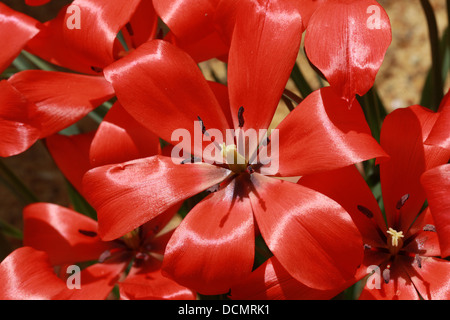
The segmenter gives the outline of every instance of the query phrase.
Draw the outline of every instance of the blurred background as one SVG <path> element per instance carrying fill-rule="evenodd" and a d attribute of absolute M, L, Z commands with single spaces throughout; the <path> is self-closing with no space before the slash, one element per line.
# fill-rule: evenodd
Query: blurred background
<path fill-rule="evenodd" d="M 419 0 L 378 0 L 390 17 L 393 38 L 392 43 L 388 50 L 383 64 L 377 76 L 376 86 L 387 111 L 420 103 L 421 94 L 431 63 L 430 49 L 426 19 Z M 70 204 L 64 179 L 49 155 L 43 142 L 39 141 L 27 151 L 17 156 L 1 159 L 35 194 L 41 201 L 54 203 L 66 206 Z M 18 199 L 10 190 L 0 183 L 0 219 L 22 230 L 22 210 L 25 204 Z M 54 0 L 44 6 L 36 7 L 27 6 L 23 0 L 0 0 L 12 8 L 27 14 L 42 22 L 46 21 L 54 17 L 61 8 L 72 1 L 68 0 Z M 430 0 L 436 15 L 440 38 L 448 24 L 447 15 L 446 0 Z M 225 77 L 226 65 L 217 60 L 201 63 L 201 67 L 207 79 L 213 79 L 213 74 L 221 79 Z M 313 89 L 317 89 L 321 85 L 315 73 L 310 67 L 305 58 L 301 49 L 297 60 L 301 69 Z M 0 239 L 0 261 L 3 257 L 2 253 L 20 246 L 21 242 L 13 238 Z M 288 110 L 284 104 L 280 104 L 272 125 L 274 126 L 288 114 Z M 89 130 L 94 124 L 90 118 L 84 118 L 80 125 L 84 131 Z M 298 92 L 290 80 L 287 87 L 294 92 Z M 445 84 L 445 91 L 448 90 L 450 82 L 448 78 Z"/>

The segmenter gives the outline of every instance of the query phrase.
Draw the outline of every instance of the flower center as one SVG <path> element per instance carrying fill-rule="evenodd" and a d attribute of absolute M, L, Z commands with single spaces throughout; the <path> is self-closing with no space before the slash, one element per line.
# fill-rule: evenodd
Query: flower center
<path fill-rule="evenodd" d="M 399 232 L 391 228 L 387 231 L 388 237 L 387 242 L 389 249 L 392 254 L 396 254 L 401 249 L 403 245 L 403 241 L 402 238 L 404 238 L 403 232 L 401 231 Z"/>
<path fill-rule="evenodd" d="M 122 239 L 127 246 L 129 248 L 133 250 L 138 250 L 140 247 L 140 239 L 138 230 L 134 230 L 122 236 Z"/>
<path fill-rule="evenodd" d="M 235 144 L 227 145 L 224 142 L 222 145 L 222 156 L 224 157 L 225 161 L 230 169 L 231 170 L 236 173 L 240 173 L 246 170 L 248 166 L 248 162 L 245 157 L 240 154 L 237 149 L 237 147 Z"/>

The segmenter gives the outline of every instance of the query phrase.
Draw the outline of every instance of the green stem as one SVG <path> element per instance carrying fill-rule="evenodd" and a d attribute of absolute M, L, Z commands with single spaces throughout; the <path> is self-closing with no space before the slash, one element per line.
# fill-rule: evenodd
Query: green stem
<path fill-rule="evenodd" d="M 441 76 L 442 68 L 441 64 L 438 29 L 435 15 L 432 6 L 428 0 L 420 0 L 423 9 L 426 16 L 428 26 L 431 49 L 432 64 L 433 96 L 433 103 L 431 107 L 436 112 L 443 97 L 443 82 Z"/>
<path fill-rule="evenodd" d="M 23 235 L 22 231 L 6 222 L 2 220 L 0 220 L 0 233 L 10 236 L 17 239 L 21 240 L 23 239 Z"/>
<path fill-rule="evenodd" d="M 37 202 L 39 202 L 39 200 L 27 186 L 12 172 L 4 162 L 0 158 L 0 181 L 4 183 L 20 200 L 27 204 Z"/>

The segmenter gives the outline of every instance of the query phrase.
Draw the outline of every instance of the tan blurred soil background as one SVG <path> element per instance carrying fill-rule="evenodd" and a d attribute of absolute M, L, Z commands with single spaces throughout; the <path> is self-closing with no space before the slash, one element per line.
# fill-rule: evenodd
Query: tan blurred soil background
<path fill-rule="evenodd" d="M 382 100 L 389 111 L 396 108 L 403 107 L 419 103 L 423 85 L 431 63 L 427 24 L 419 0 L 379 0 L 380 4 L 384 7 L 390 17 L 393 37 L 392 43 L 388 50 L 383 64 L 377 76 L 376 85 Z M 63 178 L 46 150 L 44 143 L 40 141 L 27 151 L 20 155 L 4 159 L 3 160 L 15 173 L 37 196 L 42 201 L 55 203 L 66 206 L 69 204 L 66 187 Z M 24 206 L 4 185 L 0 184 L 0 219 L 22 229 L 22 210 Z M 27 7 L 22 0 L 1 0 L 9 6 L 33 16 L 40 21 L 44 21 L 55 14 L 56 10 L 66 3 L 71 2 L 54 0 L 50 4 L 37 8 Z M 447 25 L 446 0 L 430 0 L 436 15 L 440 37 Z M 221 78 L 225 73 L 225 65 L 218 61 L 213 60 L 200 64 L 207 78 L 211 78 L 210 68 L 214 69 L 216 74 Z M 298 61 L 303 72 L 314 89 L 319 87 L 318 80 L 304 58 L 303 54 L 299 54 Z M 281 103 L 273 124 L 278 123 L 289 111 Z M 20 246 L 20 241 L 8 238 L 15 247 Z M 294 85 L 290 81 L 287 87 L 296 92 Z M 84 119 L 83 125 L 90 126 L 89 119 Z M 449 89 L 449 81 L 446 81 L 445 90 Z"/>

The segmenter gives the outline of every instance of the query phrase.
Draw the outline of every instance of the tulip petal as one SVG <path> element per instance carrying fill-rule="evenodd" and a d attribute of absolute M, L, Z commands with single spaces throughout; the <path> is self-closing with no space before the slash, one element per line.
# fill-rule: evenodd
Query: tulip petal
<path fill-rule="evenodd" d="M 132 267 L 126 279 L 119 283 L 120 293 L 121 300 L 196 300 L 196 293 L 189 289 L 180 285 L 174 281 L 162 275 L 160 267 L 160 263 L 155 263 L 154 258 L 152 260 L 139 267 Z"/>
<path fill-rule="evenodd" d="M 53 265 L 71 264 L 73 263 L 93 260 L 97 260 L 103 252 L 114 247 L 111 243 L 104 242 L 97 236 L 97 222 L 83 215 L 72 210 L 55 204 L 45 203 L 36 203 L 27 206 L 24 210 L 24 245 L 29 246 L 41 251 L 45 251 L 49 256 L 50 260 Z"/>
<path fill-rule="evenodd" d="M 446 94 L 446 95 L 442 101 L 438 111 L 439 111 L 439 117 L 436 122 L 426 141 L 426 144 L 431 145 L 439 146 L 443 148 L 450 149 L 450 136 L 448 132 L 448 128 L 450 127 L 450 92 Z"/>
<path fill-rule="evenodd" d="M 428 202 L 435 225 L 437 234 L 439 240 L 442 256 L 442 257 L 446 257 L 450 255 L 450 240 L 448 236 L 450 233 L 450 215 L 448 214 L 450 211 L 450 203 L 447 196 L 450 194 L 450 164 L 445 164 L 425 172 L 421 177 L 421 181 L 427 195 Z"/>
<path fill-rule="evenodd" d="M 270 250 L 290 274 L 299 281 L 310 287 L 322 290 L 334 289 L 353 277 L 363 258 L 363 243 L 359 232 L 346 211 L 333 200 L 313 190 L 300 185 L 278 179 L 266 177 L 254 172 L 251 178 L 254 188 L 250 195 L 252 206 L 260 231 Z"/>
<path fill-rule="evenodd" d="M 92 167 L 101 166 L 107 164 L 119 163 L 140 158 L 151 156 L 160 153 L 160 143 L 158 137 L 140 124 L 124 110 L 120 104 L 116 102 L 106 115 L 102 122 L 101 122 L 90 147 L 90 161 Z"/>
<path fill-rule="evenodd" d="M 53 159 L 60 170 L 76 190 L 81 193 L 82 191 L 82 178 L 87 171 L 91 169 L 91 165 L 89 159 L 89 152 L 95 132 L 88 133 L 68 136 L 57 134 L 49 136 L 46 140 L 47 147 Z"/>
<path fill-rule="evenodd" d="M 24 96 L 13 87 L 6 81 L 6 80 L 0 81 L 0 133 L 1 137 L 0 142 L 0 157 L 7 157 L 16 155 L 26 150 L 38 140 L 40 135 L 40 125 L 35 121 L 34 116 L 36 110 L 36 106 L 28 101 Z"/>
<path fill-rule="evenodd" d="M 229 54 L 228 77 L 231 111 L 236 129 L 239 125 L 238 110 L 242 105 L 245 109 L 244 119 L 245 117 L 244 129 L 267 129 L 272 119 L 297 57 L 301 40 L 302 28 L 302 22 L 295 1 L 285 0 L 259 0 L 255 1 L 244 1 L 238 10 Z"/>
<path fill-rule="evenodd" d="M 99 222 L 99 234 L 105 240 L 113 240 L 123 235 L 155 217 L 177 203 L 190 197 L 224 180 L 230 174 L 229 170 L 202 163 L 173 164 L 171 158 L 159 156 L 130 161 L 122 164 L 108 165 L 91 169 L 85 176 L 83 180 L 84 194 L 89 202 L 97 211 Z"/>
<path fill-rule="evenodd" d="M 449 289 L 450 285 L 450 262 L 445 260 L 429 257 L 423 257 L 421 260 L 421 264 L 420 269 L 415 263 L 404 268 L 406 271 L 423 299 L 430 300 L 450 300 L 450 293 Z"/>
<path fill-rule="evenodd" d="M 13 61 L 20 52 L 25 46 L 29 40 L 33 38 L 39 31 L 38 27 L 39 23 L 38 21 L 22 13 L 15 11 L 4 4 L 0 2 L 0 30 L 3 30 L 0 35 L 0 42 L 5 44 L 0 52 L 0 73 L 2 73 Z"/>
<path fill-rule="evenodd" d="M 102 77 L 89 76 L 59 72 L 53 72 L 37 70 L 21 71 L 13 76 L 7 81 L 13 86 L 30 101 L 36 104 L 37 108 L 36 120 L 42 125 L 41 139 L 55 133 L 75 123 L 81 119 L 94 109 L 114 96 L 113 90 L 109 83 Z"/>
<path fill-rule="evenodd" d="M 321 71 L 337 94 L 351 103 L 355 98 L 356 94 L 362 96 L 372 87 L 377 73 L 383 61 L 385 53 L 391 41 L 391 30 L 389 18 L 383 7 L 374 0 L 340 0 L 338 1 L 329 1 L 318 8 L 314 13 L 309 21 L 305 37 L 305 50 L 310 61 Z M 324 41 L 316 41 L 321 38 Z"/>
<path fill-rule="evenodd" d="M 172 135 L 176 129 L 187 129 L 194 137 L 194 123 L 200 117 L 207 128 L 214 128 L 224 132 L 228 127 L 226 119 L 214 95 L 200 70 L 192 59 L 185 53 L 166 41 L 154 40 L 144 44 L 124 58 L 105 69 L 105 76 L 112 83 L 118 98 L 125 110 L 146 127 L 156 133 L 163 139 L 169 142 L 173 140 Z"/>
<path fill-rule="evenodd" d="M 254 228 L 252 211 L 250 201 L 246 192 L 246 182 L 239 178 L 235 178 L 227 186 L 206 198 L 191 210 L 174 232 L 166 248 L 163 265 L 163 273 L 183 285 L 194 289 L 198 292 L 204 294 L 217 294 L 226 293 L 232 285 L 244 279 L 251 271 L 253 265 L 254 251 Z M 214 208 L 213 213 L 210 208 Z"/>
<path fill-rule="evenodd" d="M 315 91 L 306 97 L 277 127 L 270 137 L 271 143 L 267 145 L 270 152 L 264 151 L 271 156 L 271 162 L 263 167 L 269 175 L 292 176 L 298 176 L 337 169 L 377 157 L 385 157 L 386 154 L 371 134 L 363 113 L 356 101 L 354 106 L 349 109 L 344 101 L 336 96 L 331 88 L 327 87 Z"/>
<path fill-rule="evenodd" d="M 425 171 L 448 161 L 450 155 L 450 151 L 438 147 L 423 145 L 439 115 L 425 108 L 418 106 L 406 108 L 398 109 L 389 114 L 385 119 L 382 127 L 380 141 L 383 148 L 389 155 L 391 159 L 380 164 L 380 175 L 383 198 L 388 225 L 399 231 L 402 230 L 407 231 L 418 214 L 425 200 L 425 193 L 420 183 L 420 177 Z M 394 218 L 397 214 L 396 206 L 401 198 L 408 193 L 409 197 L 400 210 L 400 222 L 397 226 Z"/>
<path fill-rule="evenodd" d="M 21 247 L 13 252 L 0 263 L 0 300 L 40 300 L 63 299 L 67 298 L 67 288 L 65 282 L 56 276 L 45 252 L 39 251 L 29 247 Z"/>
<path fill-rule="evenodd" d="M 355 166 L 351 166 L 344 168 L 322 173 L 305 176 L 299 180 L 298 184 L 317 191 L 331 198 L 341 205 L 349 214 L 362 235 L 364 243 L 376 247 L 385 247 L 385 239 L 382 239 L 377 231 L 378 227 L 382 231 L 386 231 L 386 224 L 378 204 L 369 187 Z"/>

